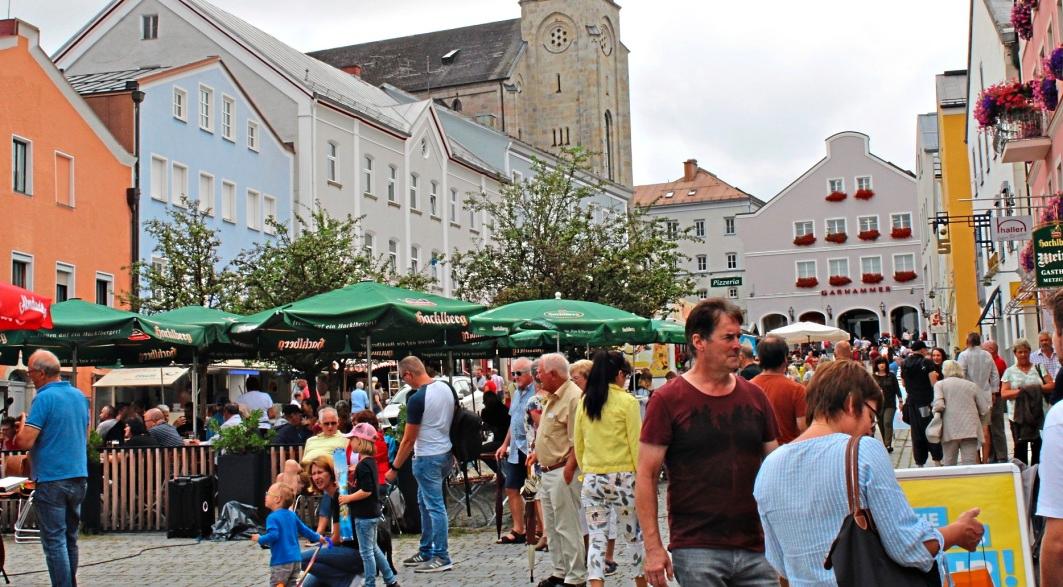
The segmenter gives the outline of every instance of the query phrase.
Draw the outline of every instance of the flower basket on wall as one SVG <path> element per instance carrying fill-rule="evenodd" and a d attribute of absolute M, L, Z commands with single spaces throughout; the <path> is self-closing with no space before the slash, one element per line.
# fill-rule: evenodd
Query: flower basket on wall
<path fill-rule="evenodd" d="M 1037 6 L 1037 0 L 1017 0 L 1013 6 L 1010 17 L 1011 23 L 1017 35 L 1024 40 L 1030 40 L 1033 35 L 1033 30 L 1031 10 Z"/>
<path fill-rule="evenodd" d="M 809 277 L 805 278 L 798 278 L 795 285 L 800 288 L 812 288 L 818 286 L 818 279 L 815 277 Z"/>
<path fill-rule="evenodd" d="M 862 276 L 862 282 L 868 284 L 876 284 L 882 282 L 884 278 L 883 274 L 877 273 L 864 273 Z"/>
<path fill-rule="evenodd" d="M 874 191 L 869 189 L 860 189 L 855 192 L 854 197 L 858 199 L 867 200 L 871 199 L 874 195 Z"/>
<path fill-rule="evenodd" d="M 895 281 L 900 282 L 908 282 L 916 279 L 917 275 L 914 271 L 899 271 L 894 273 L 894 277 Z"/>
<path fill-rule="evenodd" d="M 832 192 L 825 197 L 825 200 L 829 202 L 839 202 L 844 200 L 847 198 L 847 194 L 844 192 L 836 191 Z"/>
<path fill-rule="evenodd" d="M 838 233 L 834 233 L 828 234 L 825 238 L 826 241 L 832 242 L 837 244 L 841 244 L 847 242 L 847 234 L 843 232 Z"/>
<path fill-rule="evenodd" d="M 891 231 L 891 237 L 895 239 L 901 239 L 910 238 L 912 234 L 912 231 L 910 227 L 894 227 Z"/>
<path fill-rule="evenodd" d="M 797 236 L 793 241 L 794 244 L 798 246 L 807 246 L 813 244 L 816 240 L 815 234 L 804 234 L 806 235 Z"/>
<path fill-rule="evenodd" d="M 833 275 L 829 277 L 829 282 L 831 286 L 844 286 L 849 284 L 853 281 L 847 276 Z"/>
<path fill-rule="evenodd" d="M 871 241 L 877 240 L 880 236 L 880 232 L 876 229 L 869 230 L 858 232 L 858 237 L 860 240 Z"/>

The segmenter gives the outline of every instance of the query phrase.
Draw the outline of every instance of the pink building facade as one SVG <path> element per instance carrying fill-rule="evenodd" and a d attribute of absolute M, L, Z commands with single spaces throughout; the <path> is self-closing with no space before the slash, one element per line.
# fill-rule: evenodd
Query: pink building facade
<path fill-rule="evenodd" d="M 798 320 L 838 326 L 857 336 L 874 339 L 883 332 L 900 335 L 905 329 L 914 335 L 925 330 L 920 301 L 923 297 L 920 252 L 926 221 L 917 218 L 916 184 L 913 174 L 871 154 L 868 136 L 857 132 L 841 132 L 826 139 L 826 156 L 757 211 L 736 217 L 736 229 L 745 246 L 746 274 L 750 282 L 747 304 L 747 327 L 762 333 Z"/>
<path fill-rule="evenodd" d="M 1059 131 L 1062 124 L 1059 107 L 1053 112 L 1045 112 L 1042 136 L 1012 141 L 999 141 L 1006 151 L 1003 155 L 1006 163 L 1030 163 L 1028 181 L 1029 193 L 1035 199 L 1063 191 L 1063 132 Z M 1063 41 L 1063 0 L 1041 0 L 1032 2 L 1032 39 L 1020 40 L 1021 70 L 1022 81 L 1038 80 L 1045 77 L 1042 64 Z"/>

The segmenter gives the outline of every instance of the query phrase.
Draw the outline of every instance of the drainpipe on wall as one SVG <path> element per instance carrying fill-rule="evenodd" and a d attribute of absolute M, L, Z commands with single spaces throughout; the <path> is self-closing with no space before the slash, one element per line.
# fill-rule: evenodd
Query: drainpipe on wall
<path fill-rule="evenodd" d="M 140 241 L 139 237 L 140 217 L 139 205 L 140 199 L 140 106 L 145 97 L 145 93 L 139 89 L 138 81 L 133 80 L 126 82 L 126 89 L 131 91 L 130 95 L 134 106 L 134 146 L 133 187 L 127 190 L 127 201 L 130 211 L 131 245 L 131 261 L 130 268 L 131 272 L 130 295 L 132 302 L 131 310 L 135 312 L 139 310 L 138 294 L 139 288 L 139 277 L 138 262 L 140 258 Z"/>

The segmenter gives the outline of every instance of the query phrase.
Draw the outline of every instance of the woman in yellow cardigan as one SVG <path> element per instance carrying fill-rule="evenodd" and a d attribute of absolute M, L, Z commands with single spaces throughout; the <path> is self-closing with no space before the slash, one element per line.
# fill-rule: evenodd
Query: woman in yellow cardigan
<path fill-rule="evenodd" d="M 583 478 L 581 498 L 589 531 L 588 561 L 587 565 L 589 582 L 592 587 L 602 587 L 604 583 L 605 551 L 610 510 L 615 510 L 628 542 L 632 545 L 634 563 L 640 574 L 636 579 L 636 586 L 645 587 L 646 583 L 641 573 L 643 548 L 641 531 L 636 518 L 634 485 L 641 420 L 638 400 L 622 387 L 633 370 L 620 352 L 600 350 L 595 356 L 588 378 L 581 408 L 577 411 L 574 432 L 575 453 Z"/>

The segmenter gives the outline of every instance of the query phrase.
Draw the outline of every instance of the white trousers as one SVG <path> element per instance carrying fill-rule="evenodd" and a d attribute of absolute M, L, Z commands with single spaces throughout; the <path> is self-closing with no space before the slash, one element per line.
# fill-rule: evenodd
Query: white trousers
<path fill-rule="evenodd" d="M 586 555 L 580 523 L 581 512 L 580 505 L 581 484 L 577 478 L 578 472 L 574 475 L 571 483 L 564 483 L 564 467 L 543 473 L 539 496 L 543 507 L 544 523 L 548 539 L 549 550 L 554 567 L 553 576 L 564 579 L 565 583 L 579 584 L 587 581 Z"/>

